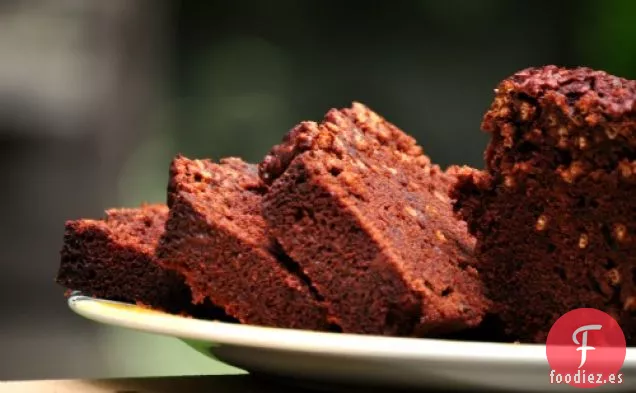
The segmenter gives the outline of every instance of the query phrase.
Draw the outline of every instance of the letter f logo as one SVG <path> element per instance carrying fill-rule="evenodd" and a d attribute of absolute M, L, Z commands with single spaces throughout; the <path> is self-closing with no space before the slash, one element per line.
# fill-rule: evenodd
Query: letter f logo
<path fill-rule="evenodd" d="M 601 330 L 603 326 L 599 325 L 585 325 L 575 330 L 572 336 L 572 339 L 574 343 L 581 346 L 576 349 L 577 351 L 581 351 L 581 362 L 578 368 L 580 369 L 586 362 L 586 355 L 588 350 L 595 350 L 595 348 L 587 345 L 588 341 L 588 331 L 593 330 Z M 577 335 L 582 332 L 582 339 L 580 343 L 578 340 Z"/>

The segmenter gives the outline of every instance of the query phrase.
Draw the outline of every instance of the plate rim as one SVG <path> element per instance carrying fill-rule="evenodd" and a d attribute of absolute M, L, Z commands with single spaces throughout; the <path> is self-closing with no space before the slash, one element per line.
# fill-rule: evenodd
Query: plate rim
<path fill-rule="evenodd" d="M 68 299 L 68 305 L 72 311 L 88 319 L 102 323 L 182 339 L 229 345 L 254 347 L 282 351 L 321 354 L 327 353 L 343 357 L 394 358 L 434 359 L 438 361 L 468 361 L 498 363 L 509 363 L 513 362 L 529 366 L 534 365 L 547 366 L 547 362 L 545 345 L 466 341 L 423 338 L 408 338 L 311 331 L 258 326 L 197 319 L 170 314 L 148 309 L 132 304 L 90 297 L 82 294 L 72 294 Z M 636 347 L 627 348 L 626 358 L 623 367 L 636 368 Z"/>

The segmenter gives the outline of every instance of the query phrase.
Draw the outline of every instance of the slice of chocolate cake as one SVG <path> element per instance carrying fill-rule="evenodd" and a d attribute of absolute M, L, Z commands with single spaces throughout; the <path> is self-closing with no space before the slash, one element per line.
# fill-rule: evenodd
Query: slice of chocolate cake
<path fill-rule="evenodd" d="M 222 159 L 219 164 L 206 160 L 191 160 L 178 155 L 171 164 L 168 197 L 170 212 L 165 233 L 157 252 L 162 265 L 183 275 L 192 291 L 194 301 L 198 303 L 207 298 L 243 323 L 279 327 L 324 330 L 328 328 L 325 312 L 319 298 L 311 289 L 294 271 L 294 263 L 284 255 L 274 240 L 268 235 L 266 224 L 261 214 L 261 203 L 264 187 L 258 176 L 256 166 L 248 164 L 237 158 Z"/>
<path fill-rule="evenodd" d="M 573 309 L 583 307 L 597 308 L 611 314 L 620 322 L 629 343 L 636 344 L 636 174 L 636 82 L 586 68 L 569 69 L 548 66 L 524 70 L 503 81 L 497 88 L 494 102 L 484 117 L 482 128 L 493 136 L 485 153 L 486 171 L 466 169 L 459 172 L 459 181 L 451 195 L 457 199 L 455 208 L 477 239 L 476 251 L 482 278 L 508 331 L 523 341 L 544 342 L 551 326 L 560 316 Z"/>
<path fill-rule="evenodd" d="M 297 261 L 327 304 L 331 321 L 342 327 L 344 332 L 393 335 L 435 335 L 478 325 L 487 306 L 472 258 L 473 240 L 468 234 L 464 223 L 455 218 L 447 194 L 452 178 L 430 162 L 412 138 L 361 104 L 355 103 L 350 109 L 328 111 L 323 123 L 303 122 L 288 133 L 281 144 L 275 147 L 260 165 L 261 178 L 271 186 L 263 201 L 263 213 L 273 233 L 289 256 Z"/>
<path fill-rule="evenodd" d="M 176 313 L 185 312 L 191 308 L 191 296 L 188 288 L 176 273 L 162 269 L 156 262 L 154 255 L 155 248 L 163 232 L 169 209 L 164 205 L 146 205 L 136 209 L 112 209 L 107 211 L 105 219 L 101 220 L 84 219 L 66 222 L 64 242 L 61 254 L 61 262 L 56 282 L 69 289 L 80 291 L 87 295 L 108 299 L 139 303 L 154 308 Z"/>

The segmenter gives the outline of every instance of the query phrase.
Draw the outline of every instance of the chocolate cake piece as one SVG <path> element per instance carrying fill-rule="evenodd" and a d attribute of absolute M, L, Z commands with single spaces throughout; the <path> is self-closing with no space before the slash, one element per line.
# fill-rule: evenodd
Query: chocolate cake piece
<path fill-rule="evenodd" d="M 320 299 L 295 271 L 294 262 L 284 255 L 272 237 L 268 234 L 266 224 L 261 214 L 261 200 L 265 189 L 258 176 L 256 166 L 248 164 L 237 158 L 222 159 L 218 164 L 208 160 L 192 160 L 178 155 L 171 164 L 168 197 L 170 212 L 165 232 L 157 252 L 162 265 L 183 275 L 192 292 L 194 302 L 198 303 L 207 298 L 224 309 L 227 314 L 247 324 L 316 330 L 326 330 L 329 326 Z"/>
<path fill-rule="evenodd" d="M 474 326 L 480 322 L 487 305 L 472 258 L 474 240 L 468 234 L 464 223 L 454 217 L 447 193 L 453 177 L 433 165 L 413 139 L 363 105 L 355 102 L 351 108 L 328 111 L 322 123 L 303 122 L 289 132 L 280 145 L 276 146 L 260 165 L 261 178 L 271 186 L 263 201 L 263 212 L 272 232 L 289 256 L 297 261 L 316 289 L 324 297 L 330 321 L 340 326 L 344 332 L 390 335 L 435 335 Z"/>
<path fill-rule="evenodd" d="M 477 239 L 476 251 L 483 280 L 507 331 L 523 341 L 544 342 L 553 323 L 562 315 L 575 308 L 590 307 L 605 311 L 618 320 L 629 342 L 636 343 L 636 198 L 636 82 L 586 68 L 569 69 L 548 66 L 523 70 L 500 83 L 493 103 L 483 119 L 482 128 L 492 136 L 485 154 L 486 171 L 463 169 L 451 194 L 456 199 L 455 208 Z"/>
<path fill-rule="evenodd" d="M 190 291 L 181 278 L 174 272 L 162 269 L 156 262 L 154 255 L 155 248 L 163 232 L 169 209 L 164 205 L 155 204 L 133 209 L 112 209 L 106 211 L 106 217 L 102 220 L 83 219 L 66 222 L 63 248 L 61 252 L 61 262 L 56 281 L 61 285 L 72 290 L 78 290 L 87 295 L 102 298 L 142 304 L 153 308 L 175 313 L 191 311 Z"/>

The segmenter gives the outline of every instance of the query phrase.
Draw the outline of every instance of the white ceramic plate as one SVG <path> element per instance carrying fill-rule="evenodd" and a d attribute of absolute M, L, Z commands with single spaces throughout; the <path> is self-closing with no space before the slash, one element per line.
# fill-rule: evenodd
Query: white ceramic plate
<path fill-rule="evenodd" d="M 158 312 L 131 305 L 76 295 L 69 299 L 69 307 L 77 313 L 94 321 L 178 338 L 204 354 L 250 372 L 292 378 L 297 381 L 312 381 L 312 385 L 328 383 L 351 385 L 386 385 L 397 388 L 416 388 L 503 391 L 550 391 L 573 390 L 568 385 L 550 385 L 549 370 L 544 345 L 523 345 L 426 339 L 395 338 L 270 328 L 192 319 Z M 636 384 L 636 348 L 629 348 L 623 370 L 623 385 L 605 385 L 601 391 L 633 391 Z"/>

